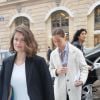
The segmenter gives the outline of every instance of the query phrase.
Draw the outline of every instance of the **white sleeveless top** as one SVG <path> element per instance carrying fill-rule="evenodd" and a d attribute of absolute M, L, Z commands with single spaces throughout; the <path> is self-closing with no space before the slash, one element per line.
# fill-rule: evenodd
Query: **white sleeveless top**
<path fill-rule="evenodd" d="M 14 100 L 30 100 L 28 95 L 27 88 L 26 80 L 25 67 L 25 63 L 21 64 L 23 65 L 18 65 L 14 64 L 14 66 L 11 79 L 11 86 L 13 87 L 14 95 Z"/>

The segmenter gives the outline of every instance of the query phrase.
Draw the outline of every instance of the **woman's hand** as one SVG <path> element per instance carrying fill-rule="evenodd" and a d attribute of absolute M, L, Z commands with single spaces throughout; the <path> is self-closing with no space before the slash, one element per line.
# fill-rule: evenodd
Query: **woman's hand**
<path fill-rule="evenodd" d="M 83 84 L 83 82 L 79 80 L 77 80 L 76 79 L 75 84 L 76 87 L 84 85 Z"/>
<path fill-rule="evenodd" d="M 63 75 L 67 73 L 68 71 L 68 67 L 58 67 L 60 68 L 56 69 L 56 74 L 59 75 Z"/>
<path fill-rule="evenodd" d="M 88 64 L 88 69 L 91 70 L 92 70 L 92 66 L 89 66 Z"/>

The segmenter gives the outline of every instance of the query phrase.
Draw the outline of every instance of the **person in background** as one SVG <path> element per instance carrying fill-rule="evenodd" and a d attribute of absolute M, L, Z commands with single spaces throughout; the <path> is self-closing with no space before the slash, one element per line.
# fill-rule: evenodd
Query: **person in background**
<path fill-rule="evenodd" d="M 83 44 L 85 41 L 87 33 L 86 29 L 79 29 L 81 30 L 77 30 L 73 37 L 72 44 L 81 50 L 85 56 L 83 48 Z"/>
<path fill-rule="evenodd" d="M 10 91 L 12 88 L 13 90 L 13 95 L 14 100 L 54 100 L 53 88 L 52 84 L 52 80 L 50 75 L 49 70 L 44 59 L 44 58 L 41 57 L 36 55 L 38 47 L 37 43 L 31 30 L 25 26 L 23 25 L 17 26 L 12 36 L 10 46 L 10 50 L 16 53 L 3 61 L 3 65 L 1 70 L 0 79 L 0 100 L 11 100 L 9 97 L 11 92 Z"/>
<path fill-rule="evenodd" d="M 78 30 L 77 30 L 73 37 L 72 44 L 82 51 L 84 56 L 85 56 L 83 43 L 84 43 L 86 38 L 87 32 L 87 30 L 83 28 L 82 28 Z M 97 77 L 95 69 L 94 71 L 91 71 L 92 67 L 91 65 L 88 65 L 89 72 L 88 77 L 86 84 L 93 84 L 97 79 Z M 86 60 L 88 64 L 88 60 L 86 58 Z M 92 76 L 96 76 L 96 77 L 92 77 Z"/>
<path fill-rule="evenodd" d="M 65 37 L 65 35 L 64 31 L 60 28 L 56 28 L 56 30 L 55 28 L 52 34 L 52 38 L 54 43 L 56 47 L 56 49 L 52 51 L 50 58 L 50 68 L 49 66 L 50 72 L 52 77 L 55 77 L 54 84 L 54 90 L 55 100 L 81 100 L 81 95 L 82 85 L 84 85 L 87 79 L 88 73 L 88 69 L 87 65 L 85 61 L 85 59 L 81 51 L 75 47 L 67 41 L 66 41 L 64 37 Z"/>
<path fill-rule="evenodd" d="M 69 41 L 69 33 L 65 33 L 65 40 Z"/>
<path fill-rule="evenodd" d="M 47 55 L 47 60 L 49 64 L 50 59 L 50 55 L 52 51 L 50 47 L 51 46 L 48 46 Z"/>

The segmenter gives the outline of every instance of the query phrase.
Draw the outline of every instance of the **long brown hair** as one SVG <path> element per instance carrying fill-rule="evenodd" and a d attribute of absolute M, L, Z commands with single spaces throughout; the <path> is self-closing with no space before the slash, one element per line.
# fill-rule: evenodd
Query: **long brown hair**
<path fill-rule="evenodd" d="M 17 32 L 21 33 L 24 37 L 25 45 L 26 43 L 25 49 L 26 55 L 30 57 L 31 56 L 37 53 L 38 47 L 38 45 L 31 30 L 27 27 L 24 25 L 20 25 L 18 26 L 17 26 L 13 33 L 10 43 L 10 51 L 15 52 L 16 52 L 14 48 L 13 42 L 14 38 L 14 37 L 16 33 Z"/>

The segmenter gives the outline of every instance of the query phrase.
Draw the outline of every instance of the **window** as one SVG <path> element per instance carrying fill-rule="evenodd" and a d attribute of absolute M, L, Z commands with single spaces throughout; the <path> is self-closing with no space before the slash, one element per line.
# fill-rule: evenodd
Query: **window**
<path fill-rule="evenodd" d="M 94 34 L 94 46 L 98 45 L 99 43 L 100 45 L 100 34 L 96 34 L 95 36 Z"/>
<path fill-rule="evenodd" d="M 63 11 L 59 10 L 61 11 L 54 12 L 51 16 L 52 29 L 53 29 L 57 27 L 61 27 L 64 31 L 64 32 L 68 33 L 69 29 L 68 30 L 69 24 L 69 17 L 67 13 Z"/>
<path fill-rule="evenodd" d="M 15 19 L 15 26 L 17 26 L 23 24 L 27 26 L 28 27 L 30 27 L 29 20 L 25 17 L 19 17 Z"/>
<path fill-rule="evenodd" d="M 100 5 L 96 7 L 95 10 L 95 27 L 94 25 L 95 29 L 96 30 L 100 30 Z M 94 45 L 100 44 L 100 34 L 95 34 L 94 37 Z"/>
<path fill-rule="evenodd" d="M 69 33 L 68 35 L 69 31 L 69 15 L 64 11 L 60 10 L 56 12 L 54 12 L 51 16 L 51 20 L 52 30 L 55 28 L 59 27 L 63 29 L 65 33 L 67 33 L 66 37 L 64 38 L 68 40 L 69 38 Z M 52 42 L 52 48 L 56 48 L 55 47 L 53 43 L 53 40 Z"/>
<path fill-rule="evenodd" d="M 95 10 L 95 30 L 100 30 L 100 5 L 96 7 Z"/>

